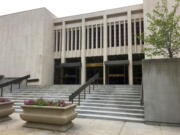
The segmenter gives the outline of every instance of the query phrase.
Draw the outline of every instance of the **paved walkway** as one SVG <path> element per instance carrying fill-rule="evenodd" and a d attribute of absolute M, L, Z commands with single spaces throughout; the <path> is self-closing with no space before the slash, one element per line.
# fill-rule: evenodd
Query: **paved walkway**
<path fill-rule="evenodd" d="M 19 117 L 19 113 L 16 113 L 10 116 L 14 119 L 9 121 L 3 122 L 0 123 L 0 135 L 180 135 L 180 127 L 160 126 L 156 126 L 148 125 L 141 123 L 126 122 L 118 121 L 103 120 L 89 119 L 84 119 L 78 118 L 72 122 L 74 122 L 74 127 L 69 130 L 65 133 L 49 131 L 36 129 L 32 129 L 21 127 L 25 123 Z"/>

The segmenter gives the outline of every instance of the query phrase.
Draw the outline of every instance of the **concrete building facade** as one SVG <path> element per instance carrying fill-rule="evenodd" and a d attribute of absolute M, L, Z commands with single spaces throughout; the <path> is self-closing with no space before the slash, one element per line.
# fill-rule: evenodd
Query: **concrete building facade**
<path fill-rule="evenodd" d="M 138 38 L 142 33 L 146 32 L 146 22 L 144 22 L 145 15 L 149 10 L 148 6 L 150 1 L 146 0 L 143 4 L 113 9 L 91 13 L 59 18 L 57 18 L 46 9 L 42 8 L 8 15 L 0 16 L 0 64 L 1 62 L 0 70 L 0 74 L 10 77 L 17 77 L 26 74 L 30 74 L 32 78 L 39 78 L 39 85 L 62 84 L 83 84 L 91 77 L 97 73 L 101 74 L 98 80 L 98 84 L 141 84 L 142 76 L 142 68 L 141 61 L 145 57 L 143 52 L 144 42 Z"/>

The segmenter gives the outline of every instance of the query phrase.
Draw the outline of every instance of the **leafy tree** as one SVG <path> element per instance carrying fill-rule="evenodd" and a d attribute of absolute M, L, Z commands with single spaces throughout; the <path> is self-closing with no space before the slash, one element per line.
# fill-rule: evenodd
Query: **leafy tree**
<path fill-rule="evenodd" d="M 172 58 L 176 56 L 180 51 L 180 16 L 177 15 L 177 8 L 178 10 L 180 0 L 176 0 L 175 4 L 172 6 L 171 11 L 170 11 L 168 7 L 167 0 L 162 0 L 161 3 L 157 3 L 156 7 L 155 8 L 152 13 L 148 13 L 147 16 L 149 25 L 148 28 L 149 33 L 144 39 L 145 42 L 149 44 L 144 50 L 147 54 L 149 56 L 153 56 L 162 55 L 166 57 Z"/>

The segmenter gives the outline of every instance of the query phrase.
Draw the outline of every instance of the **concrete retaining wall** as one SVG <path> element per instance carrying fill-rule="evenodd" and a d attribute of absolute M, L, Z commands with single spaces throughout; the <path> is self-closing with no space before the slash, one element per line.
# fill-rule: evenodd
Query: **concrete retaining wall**
<path fill-rule="evenodd" d="M 0 17 L 0 73 L 8 77 L 17 77 L 29 74 L 31 75 L 31 78 L 37 78 L 40 80 L 39 85 L 46 85 L 53 84 L 53 46 L 53 19 L 56 17 L 50 13 L 47 9 L 43 8 L 27 11 L 6 15 Z"/>
<path fill-rule="evenodd" d="M 143 78 L 144 96 L 145 116 L 145 121 L 154 122 L 176 123 L 180 123 L 180 59 L 157 59 L 155 60 L 144 60 L 143 63 Z"/>

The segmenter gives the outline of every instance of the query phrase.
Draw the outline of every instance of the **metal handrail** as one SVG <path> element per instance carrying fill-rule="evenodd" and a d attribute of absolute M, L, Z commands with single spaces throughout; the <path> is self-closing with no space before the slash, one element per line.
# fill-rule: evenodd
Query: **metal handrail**
<path fill-rule="evenodd" d="M 11 94 L 12 92 L 12 84 L 17 84 L 18 83 L 19 84 L 19 88 L 20 88 L 21 82 L 24 80 L 26 80 L 26 87 L 27 85 L 27 79 L 30 78 L 30 75 L 25 75 L 27 76 L 20 77 L 7 82 L 5 82 L 1 84 L 0 83 L 1 93 L 1 98 L 3 95 L 3 91 L 4 89 L 3 88 L 10 85 L 11 86 L 10 89 Z"/>
<path fill-rule="evenodd" d="M 141 105 L 144 105 L 144 93 L 143 86 L 143 82 L 142 80 L 141 86 L 142 86 L 141 90 L 141 94 L 140 101 Z"/>
<path fill-rule="evenodd" d="M 70 100 L 73 104 L 74 100 L 74 97 L 75 99 L 78 95 L 78 103 L 80 106 L 80 96 L 81 92 L 85 91 L 84 92 L 84 100 L 86 97 L 86 88 L 89 86 L 89 95 L 91 91 L 91 86 L 90 85 L 93 84 L 93 89 L 94 91 L 95 80 L 96 82 L 99 77 L 99 73 L 98 73 L 91 78 L 84 84 L 69 96 L 69 102 Z"/>

